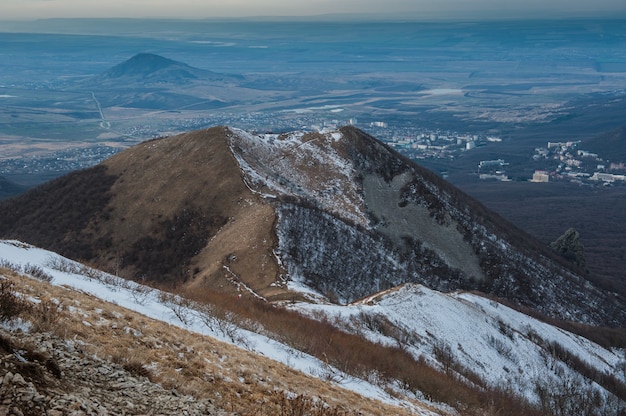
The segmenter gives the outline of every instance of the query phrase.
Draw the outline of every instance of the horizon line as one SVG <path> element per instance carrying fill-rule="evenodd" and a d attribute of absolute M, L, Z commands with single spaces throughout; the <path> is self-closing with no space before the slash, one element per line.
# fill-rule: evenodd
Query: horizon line
<path fill-rule="evenodd" d="M 435 13 L 420 15 L 413 13 L 408 14 L 396 13 L 381 14 L 377 13 L 331 13 L 312 15 L 271 15 L 237 16 L 176 17 L 166 16 L 104 16 L 100 17 L 92 16 L 66 17 L 0 18 L 0 22 L 25 23 L 32 23 L 46 21 L 61 21 L 96 20 L 100 21 L 113 20 L 139 20 L 154 21 L 158 20 L 175 21 L 304 21 L 338 21 L 389 22 L 477 22 L 484 21 L 565 20 L 626 20 L 626 13 L 616 13 L 598 12 L 594 14 L 586 13 L 573 13 L 565 15 L 556 13 L 531 13 L 520 16 L 501 13 L 488 14 L 478 13 L 452 16 Z"/>

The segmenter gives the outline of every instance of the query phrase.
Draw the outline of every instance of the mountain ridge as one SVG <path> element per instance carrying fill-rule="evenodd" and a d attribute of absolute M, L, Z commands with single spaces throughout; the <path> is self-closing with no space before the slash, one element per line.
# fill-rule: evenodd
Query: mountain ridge
<path fill-rule="evenodd" d="M 593 286 L 572 267 L 546 248 L 429 171 L 404 158 L 374 138 L 351 126 L 335 131 L 256 135 L 223 126 L 144 143 L 112 157 L 95 169 L 72 175 L 46 188 L 1 204 L 0 236 L 21 239 L 119 272 L 123 276 L 201 292 L 208 288 L 249 293 L 271 301 L 311 296 L 295 288 L 301 284 L 314 290 L 320 298 L 346 303 L 404 283 L 419 283 L 438 290 L 481 290 L 555 318 L 587 324 L 624 327 L 626 318 L 622 299 Z M 42 230 L 50 230 L 54 216 L 61 216 L 69 231 L 44 236 Z M 39 211 L 40 207 L 58 207 L 57 211 Z M 48 218 L 44 226 L 35 218 Z M 45 202 L 48 197 L 59 202 Z"/>

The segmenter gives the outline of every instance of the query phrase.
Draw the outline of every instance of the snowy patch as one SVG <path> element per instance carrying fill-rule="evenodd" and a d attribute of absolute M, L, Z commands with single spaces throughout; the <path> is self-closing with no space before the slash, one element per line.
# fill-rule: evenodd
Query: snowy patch
<path fill-rule="evenodd" d="M 357 175 L 353 164 L 341 156 L 332 144 L 343 139 L 341 132 L 334 130 L 315 133 L 299 131 L 282 134 L 262 134 L 256 135 L 243 130 L 231 128 L 230 148 L 245 176 L 245 182 L 250 190 L 267 198 L 282 196 L 300 197 L 316 203 L 320 208 L 368 228 L 369 223 L 365 207 L 365 203 L 354 179 Z"/>
<path fill-rule="evenodd" d="M 409 284 L 347 306 L 312 304 L 298 304 L 292 307 L 314 318 L 325 317 L 332 321 L 336 320 L 351 331 L 365 336 L 373 341 L 388 345 L 400 345 L 410 351 L 416 357 L 421 357 L 443 369 L 458 371 L 461 375 L 464 368 L 477 374 L 491 386 L 508 388 L 538 404 L 537 387 L 555 385 L 565 379 L 578 380 L 591 391 L 598 390 L 605 398 L 611 395 L 597 384 L 585 379 L 550 351 L 557 344 L 601 373 L 610 374 L 623 381 L 624 377 L 619 364 L 624 361 L 624 351 L 608 350 L 584 338 L 542 322 L 488 299 L 468 293 L 444 294 L 419 285 Z"/>

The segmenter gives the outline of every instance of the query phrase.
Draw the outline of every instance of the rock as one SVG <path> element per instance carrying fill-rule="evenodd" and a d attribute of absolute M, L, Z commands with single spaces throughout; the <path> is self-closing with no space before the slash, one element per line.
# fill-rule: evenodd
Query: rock
<path fill-rule="evenodd" d="M 550 247 L 566 259 L 575 264 L 582 269 L 586 271 L 586 261 L 584 253 L 584 247 L 581 242 L 579 232 L 573 228 L 570 228 L 561 236 L 556 240 L 550 244 Z"/>
<path fill-rule="evenodd" d="M 24 416 L 23 412 L 17 407 L 13 407 L 12 409 L 11 407 L 11 413 L 15 416 Z"/>
<path fill-rule="evenodd" d="M 12 372 L 10 372 L 10 371 L 6 373 L 4 378 L 3 379 L 3 385 L 7 385 L 7 386 L 11 384 L 14 376 Z"/>
<path fill-rule="evenodd" d="M 19 386 L 26 385 L 26 381 L 24 379 L 21 375 L 22 374 L 16 373 L 18 374 L 13 375 L 11 383 Z"/>
<path fill-rule="evenodd" d="M 55 363 L 54 369 L 47 368 L 45 362 L 27 362 L 39 376 L 30 383 L 30 373 L 20 372 L 19 368 L 25 364 L 20 362 L 13 353 L 2 358 L 4 366 L 0 366 L 0 415 L 47 415 L 51 416 L 72 415 L 97 415 L 101 416 L 127 414 L 146 415 L 222 415 L 227 414 L 216 408 L 207 400 L 202 400 L 170 390 L 151 382 L 146 377 L 134 377 L 120 365 L 111 362 L 86 353 L 80 349 L 74 348 L 74 343 L 56 338 L 51 333 L 25 333 L 20 336 L 20 342 L 26 345 L 45 346 L 46 355 Z M 56 377 L 63 372 L 63 378 Z M 0 334 L 6 331 L 0 328 Z"/>

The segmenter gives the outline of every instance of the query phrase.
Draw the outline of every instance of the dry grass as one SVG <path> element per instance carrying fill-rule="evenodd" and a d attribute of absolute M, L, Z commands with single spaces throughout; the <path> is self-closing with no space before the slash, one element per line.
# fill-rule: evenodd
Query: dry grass
<path fill-rule="evenodd" d="M 198 218 L 218 218 L 226 221 L 217 227 L 206 227 L 207 241 L 199 252 L 190 259 L 186 269 L 174 280 L 177 285 L 184 281 L 193 290 L 207 288 L 233 292 L 239 289 L 238 283 L 243 283 L 267 298 L 283 295 L 286 291 L 274 285 L 281 271 L 272 251 L 277 243 L 272 231 L 276 220 L 274 210 L 248 189 L 243 181 L 242 173 L 228 146 L 226 129 L 217 127 L 170 138 L 145 142 L 116 155 L 104 162 L 109 174 L 119 177 L 111 189 L 110 213 L 107 220 L 92 227 L 94 235 L 112 235 L 111 248 L 101 252 L 98 266 L 117 272 L 121 262 L 137 251 L 134 245 L 140 237 L 149 236 L 158 242 L 169 240 L 163 236 L 164 222 L 175 217 L 183 210 L 193 211 Z M 141 274 L 136 261 L 119 271 L 128 277 L 139 278 Z M 147 273 L 146 279 L 158 282 L 165 273 Z"/>
<path fill-rule="evenodd" d="M 307 376 L 282 364 L 222 342 L 153 320 L 139 314 L 102 301 L 96 297 L 67 288 L 52 286 L 47 283 L 12 274 L 10 278 L 18 292 L 39 299 L 44 303 L 57 305 L 53 325 L 49 326 L 55 334 L 82 344 L 85 351 L 121 364 L 134 375 L 144 375 L 170 389 L 199 398 L 210 399 L 223 409 L 245 415 L 305 414 L 298 412 L 305 408 L 312 415 L 410 415 L 409 411 L 366 398 L 331 383 Z M 33 321 L 42 317 L 34 315 Z"/>

